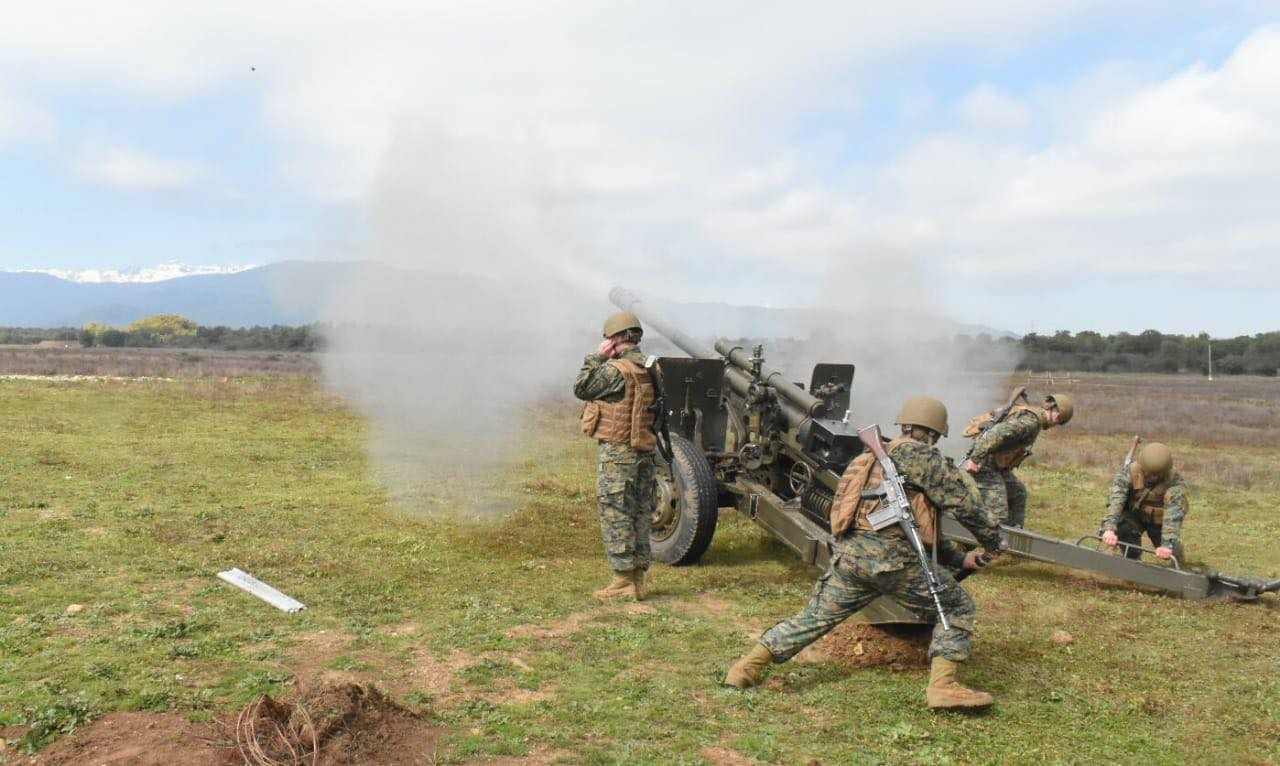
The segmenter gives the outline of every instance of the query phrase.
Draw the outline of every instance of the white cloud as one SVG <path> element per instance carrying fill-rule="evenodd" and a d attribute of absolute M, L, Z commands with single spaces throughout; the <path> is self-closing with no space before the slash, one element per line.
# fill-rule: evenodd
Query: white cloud
<path fill-rule="evenodd" d="M 8 91 L 0 83 L 0 150 L 7 145 L 25 141 L 46 142 L 54 138 L 56 131 L 56 120 L 45 110 L 29 103 Z"/>
<path fill-rule="evenodd" d="M 977 128 L 996 131 L 1018 131 L 1027 127 L 1031 119 L 1031 111 L 1028 105 L 1007 92 L 988 83 L 984 83 L 971 91 L 963 97 L 959 105 L 959 114 L 965 122 Z"/>
<path fill-rule="evenodd" d="M 191 188 L 205 173 L 200 165 L 186 160 L 153 156 L 139 151 L 123 148 L 87 149 L 75 163 L 74 171 L 80 179 L 127 191 L 176 191 Z"/>
<path fill-rule="evenodd" d="M 865 251 L 917 259 L 929 276 L 977 278 L 1026 275 L 1062 258 L 1093 272 L 1275 270 L 1266 259 L 1278 245 L 1272 202 L 1280 191 L 1279 34 L 1272 28 L 1251 36 L 1222 67 L 1194 66 L 1156 83 L 1122 67 L 1073 82 L 1033 85 L 1025 94 L 979 83 L 959 99 L 931 89 L 904 93 L 898 110 L 909 119 L 954 114 L 958 122 L 877 165 L 839 172 L 842 137 L 827 155 L 796 129 L 814 111 L 855 120 L 860 96 L 884 68 L 926 49 L 981 56 L 1031 45 L 1082 18 L 1104 16 L 1112 5 L 1090 0 L 1034 5 L 1005 0 L 952 5 L 910 1 L 887 6 L 829 1 L 796 4 L 691 2 L 612 4 L 558 0 L 526 4 L 382 2 L 370 4 L 135 2 L 128 7 L 52 0 L 12 8 L 5 21 L 22 34 L 0 37 L 0 67 L 38 81 L 176 102 L 219 87 L 251 89 L 260 97 L 261 119 L 283 148 L 279 167 L 304 193 L 329 202 L 383 205 L 404 185 L 399 147 L 414 147 L 406 169 L 438 172 L 439 188 L 419 195 L 418 218 L 440 213 L 431 242 L 493 248 L 531 240 L 538 248 L 578 253 L 578 270 L 601 282 L 641 275 L 648 258 L 694 271 L 736 262 L 760 275 L 760 293 L 743 298 L 795 302 L 808 296 L 767 293 L 796 270 L 810 278 Z M 84 176 L 127 188 L 178 188 L 194 182 L 202 171 L 192 164 L 120 151 L 79 163 Z M 390 232 L 403 260 L 422 256 L 418 241 Z M 706 298 L 709 284 L 684 280 L 668 287 Z"/>
<path fill-rule="evenodd" d="M 936 137 L 919 145 L 895 163 L 885 180 L 895 202 L 881 236 L 910 241 L 924 252 L 953 253 L 952 273 L 973 277 L 1020 276 L 1044 270 L 1051 263 L 1067 263 L 1083 274 L 1236 273 L 1274 280 L 1280 271 L 1273 263 L 1280 250 L 1280 229 L 1273 202 L 1280 197 L 1280 27 L 1268 27 L 1251 34 L 1218 69 L 1197 64 L 1166 79 L 1100 103 L 1087 115 L 1073 115 L 1050 145 L 1035 149 L 1000 144 L 989 135 Z"/>

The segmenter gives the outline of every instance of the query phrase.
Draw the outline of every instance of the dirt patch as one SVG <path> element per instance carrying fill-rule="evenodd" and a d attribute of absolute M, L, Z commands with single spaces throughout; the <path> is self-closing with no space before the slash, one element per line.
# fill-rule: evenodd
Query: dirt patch
<path fill-rule="evenodd" d="M 617 606 L 607 606 L 594 610 L 573 613 L 561 620 L 553 622 L 524 624 L 515 626 L 506 631 L 506 637 L 516 639 L 524 638 L 541 639 L 561 639 L 579 632 L 589 620 L 600 614 L 621 613 L 634 616 L 657 614 L 657 609 L 649 604 L 634 602 L 628 602 Z"/>
<path fill-rule="evenodd" d="M 319 687 L 295 702 L 281 702 L 265 694 L 239 714 L 234 728 L 237 751 L 246 763 L 258 766 L 270 764 L 325 764 L 372 763 L 398 765 L 423 763 L 434 759 L 439 731 L 425 725 L 417 714 L 402 707 L 375 688 L 354 684 Z"/>
<path fill-rule="evenodd" d="M 414 635 L 422 631 L 422 627 L 420 623 L 414 621 L 410 621 L 394 626 L 385 626 L 377 630 L 380 634 L 392 637 L 401 637 Z"/>
<path fill-rule="evenodd" d="M 287 637 L 293 644 L 285 653 L 289 659 L 288 666 L 295 676 L 304 681 L 321 676 L 326 665 L 340 655 L 353 638 L 350 634 L 339 630 L 321 630 L 315 632 L 298 634 Z"/>
<path fill-rule="evenodd" d="M 756 761 L 732 750 L 722 747 L 705 746 L 699 749 L 699 754 L 708 761 L 716 766 L 752 766 Z"/>
<path fill-rule="evenodd" d="M 59 739 L 32 759 L 31 763 L 52 766 L 100 766 L 107 763 L 116 766 L 170 766 L 178 763 L 193 766 L 230 766 L 241 763 L 229 738 L 212 725 L 190 723 L 179 713 L 158 714 L 132 712 L 110 714 Z"/>
<path fill-rule="evenodd" d="M 514 626 L 506 632 L 506 636 L 510 638 L 555 639 L 563 638 L 577 633 L 594 614 L 587 612 L 579 612 L 571 614 L 563 620 L 549 623 L 526 624 Z"/>
<path fill-rule="evenodd" d="M 931 632 L 931 626 L 903 625 L 883 625 L 879 626 L 857 622 L 844 622 L 814 647 L 820 651 L 822 659 L 850 667 L 888 667 L 893 670 L 904 670 L 929 667 L 927 655 Z"/>

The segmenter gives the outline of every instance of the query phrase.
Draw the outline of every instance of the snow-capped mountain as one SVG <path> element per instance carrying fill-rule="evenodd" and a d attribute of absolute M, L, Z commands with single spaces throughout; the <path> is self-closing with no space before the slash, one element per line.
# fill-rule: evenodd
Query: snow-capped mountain
<path fill-rule="evenodd" d="M 220 266 L 183 264 L 176 261 L 169 261 L 153 267 L 134 267 L 118 270 L 112 269 L 108 270 L 92 269 L 78 271 L 55 269 L 20 269 L 18 273 L 40 273 L 76 283 L 154 283 L 182 277 L 233 274 L 255 268 L 257 265 L 226 265 Z"/>

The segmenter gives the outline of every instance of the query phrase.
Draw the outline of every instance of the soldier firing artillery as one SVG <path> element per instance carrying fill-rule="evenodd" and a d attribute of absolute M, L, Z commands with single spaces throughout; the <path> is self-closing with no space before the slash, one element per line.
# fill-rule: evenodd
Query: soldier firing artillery
<path fill-rule="evenodd" d="M 1145 533 L 1155 548 L 1156 557 L 1166 560 L 1176 556 L 1181 561 L 1185 553 L 1181 540 L 1183 522 L 1188 510 L 1187 487 L 1180 474 L 1173 470 L 1173 456 L 1171 450 L 1163 444 L 1153 442 L 1143 446 L 1135 462 L 1130 455 L 1115 478 L 1109 497 L 1107 514 L 1101 525 L 1103 542 L 1112 548 L 1124 542 L 1126 557 L 1136 559 L 1141 557 L 1141 537 Z"/>
<path fill-rule="evenodd" d="M 975 417 L 968 424 L 962 435 L 975 439 L 963 464 L 963 469 L 973 475 L 980 492 L 983 507 L 995 522 L 1020 528 L 1025 526 L 1027 488 L 1013 472 L 1027 457 L 1040 432 L 1056 425 L 1064 425 L 1072 419 L 1074 408 L 1070 398 L 1062 394 L 1047 395 L 1042 406 L 1036 407 L 1027 403 L 1025 387 L 1018 387 L 1004 407 Z"/>
<path fill-rule="evenodd" d="M 980 569 L 1001 550 L 999 531 L 957 472 L 933 445 L 948 432 L 946 407 L 930 396 L 908 399 L 895 422 L 901 426 L 901 435 L 882 446 L 878 426 L 865 429 L 858 434 L 868 449 L 851 461 L 840 479 L 831 512 L 831 531 L 835 546 L 827 572 L 819 580 L 808 606 L 800 613 L 766 631 L 752 649 L 729 669 L 724 684 L 744 689 L 757 683 L 765 666 L 787 660 L 881 596 L 887 596 L 926 622 L 937 618 L 930 647 L 931 671 L 925 698 L 932 709 L 984 708 L 995 702 L 990 694 L 965 688 L 954 679 L 959 664 L 969 658 L 976 611 L 973 600 L 946 569 L 933 567 L 924 546 L 931 548 L 940 564 L 972 571 Z M 988 552 L 966 551 L 939 535 L 938 512 L 949 512 L 981 542 Z"/>
<path fill-rule="evenodd" d="M 651 563 L 650 540 L 653 509 L 656 501 L 656 468 L 653 456 L 658 441 L 653 429 L 658 393 L 646 359 L 638 345 L 644 333 L 638 318 L 627 310 L 612 314 L 603 325 L 604 339 L 593 353 L 587 355 L 574 384 L 574 396 L 587 402 L 581 417 L 583 433 L 599 441 L 597 494 L 604 547 L 614 574 L 611 582 L 593 595 L 599 599 L 628 598 L 642 600 L 646 597 L 645 574 Z"/>

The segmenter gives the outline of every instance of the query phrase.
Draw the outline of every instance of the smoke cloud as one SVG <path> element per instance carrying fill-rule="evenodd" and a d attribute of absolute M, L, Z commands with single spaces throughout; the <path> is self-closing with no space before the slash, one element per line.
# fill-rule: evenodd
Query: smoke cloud
<path fill-rule="evenodd" d="M 428 510 L 444 506 L 474 511 L 502 505 L 483 474 L 516 452 L 530 405 L 567 388 L 584 345 L 595 343 L 588 328 L 594 323 L 588 295 L 603 295 L 603 288 L 574 269 L 579 257 L 575 225 L 541 180 L 536 148 L 510 147 L 464 140 L 425 127 L 406 127 L 388 154 L 368 215 L 370 264 L 357 270 L 325 311 L 325 319 L 334 325 L 324 369 L 331 386 L 369 416 L 373 423 L 371 454 L 380 477 L 407 507 Z"/>
<path fill-rule="evenodd" d="M 373 424 L 370 452 L 379 476 L 402 506 L 412 510 L 498 511 L 506 507 L 487 473 L 519 452 L 533 407 L 566 400 L 581 357 L 598 343 L 600 322 L 613 308 L 604 300 L 612 281 L 593 252 L 603 235 L 584 204 L 557 191 L 548 153 L 535 141 L 500 141 L 459 137 L 422 125 L 405 125 L 388 153 L 367 216 L 369 257 L 330 302 L 324 318 L 334 325 L 324 369 L 331 386 L 367 415 Z M 1000 399 L 998 376 L 974 370 L 1012 370 L 1014 358 L 977 360 L 949 338 L 965 328 L 935 312 L 928 281 L 905 252 L 853 248 L 827 256 L 835 265 L 817 285 L 812 307 L 781 310 L 653 303 L 692 335 L 765 338 L 771 364 L 806 382 L 814 361 L 853 362 L 857 367 L 851 417 L 860 424 L 878 422 L 888 430 L 898 407 L 907 396 L 925 393 L 942 399 L 952 412 L 952 453 L 962 446 L 958 433 L 965 419 Z M 658 259 L 646 265 L 642 259 L 616 271 L 655 297 L 680 273 Z M 745 259 L 735 266 L 733 281 L 767 293 L 766 272 Z M 648 351 L 677 353 L 650 333 Z M 644 232 L 659 241 L 661 232 Z"/>

